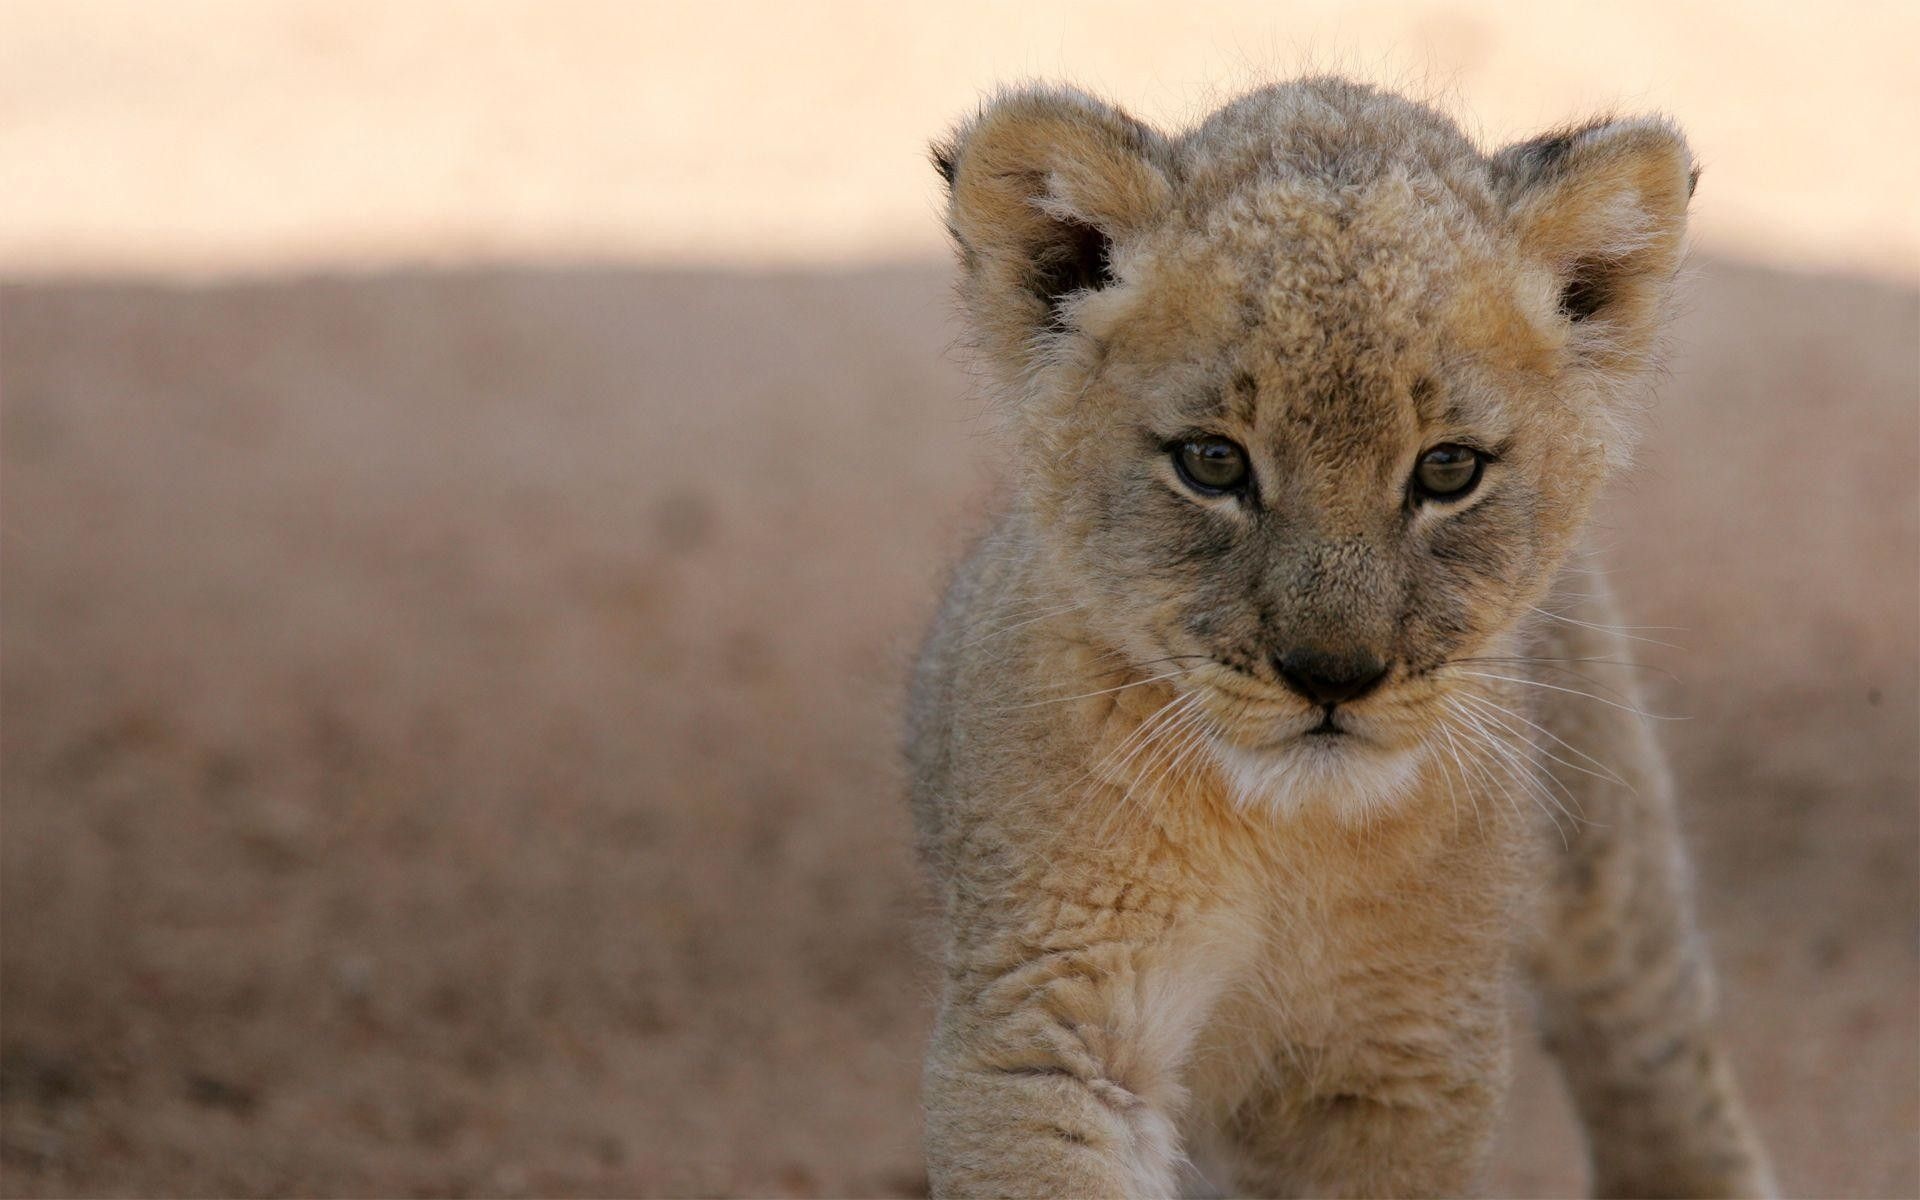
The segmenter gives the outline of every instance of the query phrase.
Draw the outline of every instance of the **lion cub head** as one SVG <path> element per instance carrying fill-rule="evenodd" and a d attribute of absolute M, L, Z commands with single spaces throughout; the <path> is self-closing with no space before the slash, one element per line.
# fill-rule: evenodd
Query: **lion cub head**
<path fill-rule="evenodd" d="M 1284 799 L 1326 785 L 1363 801 L 1390 797 L 1415 773 L 1462 659 L 1514 654 L 1515 629 L 1548 589 L 1602 481 L 1629 449 L 1631 420 L 1681 249 L 1694 172 L 1684 138 L 1660 119 L 1601 121 L 1482 155 L 1445 116 L 1393 95 L 1337 80 L 1311 80 L 1252 92 L 1182 135 L 1165 135 L 1079 92 L 1041 88 L 1002 95 L 934 151 L 951 193 L 947 219 L 963 265 L 961 292 L 975 342 L 1012 410 L 1014 479 L 1052 580 L 1100 638 L 1135 664 L 1177 664 L 1176 688 L 1206 707 L 1217 753 L 1249 794 Z"/>

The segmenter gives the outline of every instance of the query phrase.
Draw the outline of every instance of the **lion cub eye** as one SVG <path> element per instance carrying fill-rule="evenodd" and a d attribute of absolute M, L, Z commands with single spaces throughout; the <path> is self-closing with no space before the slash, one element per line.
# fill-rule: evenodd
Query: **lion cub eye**
<path fill-rule="evenodd" d="M 1173 457 L 1178 473 L 1189 486 L 1204 494 L 1215 495 L 1237 490 L 1245 486 L 1250 475 L 1246 453 L 1238 444 L 1224 437 L 1205 437 L 1188 440 L 1173 448 Z"/>
<path fill-rule="evenodd" d="M 1417 498 L 1446 502 L 1460 499 L 1472 491 L 1481 478 L 1486 459 L 1483 453 L 1467 446 L 1456 444 L 1443 444 L 1428 450 L 1420 459 L 1413 475 L 1413 492 Z"/>

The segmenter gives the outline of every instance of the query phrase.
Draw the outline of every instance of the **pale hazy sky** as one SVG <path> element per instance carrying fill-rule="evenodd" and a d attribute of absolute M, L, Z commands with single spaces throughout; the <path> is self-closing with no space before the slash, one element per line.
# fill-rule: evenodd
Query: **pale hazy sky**
<path fill-rule="evenodd" d="M 0 5 L 0 272 L 193 274 L 372 267 L 421 262 L 596 260 L 738 265 L 889 260 L 942 253 L 925 143 L 996 83 L 1038 76 L 1078 81 L 1161 123 L 1182 124 L 1247 82 L 1318 65 L 1442 99 L 1489 145 L 1602 110 L 1664 109 L 1682 120 L 1706 169 L 1694 220 L 1700 249 L 1912 279 L 1919 273 L 1920 4 L 1621 3 L 1594 4 L 1046 3 L 728 4 L 202 2 L 68 2 Z"/>

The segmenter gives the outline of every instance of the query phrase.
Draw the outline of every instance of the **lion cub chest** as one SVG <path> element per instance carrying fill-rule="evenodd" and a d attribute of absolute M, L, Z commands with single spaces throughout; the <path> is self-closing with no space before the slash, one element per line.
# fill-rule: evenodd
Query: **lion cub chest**
<path fill-rule="evenodd" d="M 1353 827 L 1333 822 L 1276 830 L 1221 895 L 1214 945 L 1222 984 L 1198 1035 L 1187 1082 L 1195 1117 L 1218 1123 L 1255 1096 L 1309 1105 L 1335 1096 L 1361 1096 L 1387 1102 L 1451 1070 L 1462 1056 L 1501 1053 L 1508 974 L 1522 926 L 1519 916 L 1532 861 L 1524 828 L 1488 821 L 1477 828 L 1424 818 L 1418 807 L 1398 820 Z"/>

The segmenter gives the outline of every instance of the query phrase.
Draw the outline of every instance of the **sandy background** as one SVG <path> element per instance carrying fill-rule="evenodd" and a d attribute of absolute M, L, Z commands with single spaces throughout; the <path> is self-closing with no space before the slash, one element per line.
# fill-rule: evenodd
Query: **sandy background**
<path fill-rule="evenodd" d="M 1736 1058 L 1789 1190 L 1801 1195 L 1920 1195 L 1920 291 L 1916 291 L 1914 8 L 1859 6 L 1849 20 L 1726 4 L 1567 10 L 1462 5 L 1113 8 L 190 5 L 0 6 L 0 1192 L 7 1194 L 900 1194 L 922 1189 L 915 1090 L 932 983 L 895 757 L 900 676 L 945 564 L 986 503 L 996 443 L 958 363 L 921 144 L 993 80 L 1043 73 L 1083 79 L 1164 120 L 1199 111 L 1237 79 L 1311 59 L 1451 96 L 1493 141 L 1606 105 L 1674 110 L 1703 156 L 1698 273 L 1642 471 L 1608 503 L 1602 540 L 1633 613 L 1682 648 L 1648 648 L 1683 790 Z M 1505 1195 L 1577 1194 L 1582 1182 L 1558 1086 L 1528 1059 L 1495 1180 Z"/>

